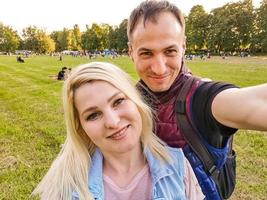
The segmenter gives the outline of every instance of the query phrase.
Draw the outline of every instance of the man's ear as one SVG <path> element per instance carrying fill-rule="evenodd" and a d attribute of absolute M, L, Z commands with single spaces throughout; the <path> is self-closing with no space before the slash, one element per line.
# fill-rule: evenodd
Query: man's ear
<path fill-rule="evenodd" d="M 186 47 L 186 36 L 184 36 L 182 48 L 183 48 L 183 57 L 185 55 Z"/>
<path fill-rule="evenodd" d="M 130 42 L 127 43 L 128 47 L 128 54 L 132 61 L 134 61 L 133 58 L 133 54 L 132 56 L 133 53 L 132 46 Z"/>

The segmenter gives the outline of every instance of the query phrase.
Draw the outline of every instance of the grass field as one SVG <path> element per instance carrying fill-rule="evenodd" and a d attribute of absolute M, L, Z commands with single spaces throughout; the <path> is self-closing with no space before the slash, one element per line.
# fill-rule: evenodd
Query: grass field
<path fill-rule="evenodd" d="M 57 73 L 62 66 L 74 67 L 82 63 L 90 62 L 87 58 L 74 58 L 65 56 L 62 62 L 58 61 L 58 57 L 40 56 L 26 58 L 26 63 L 17 63 L 15 56 L 0 56 L 0 200 L 23 200 L 29 199 L 29 195 L 45 173 L 53 160 L 59 151 L 65 137 L 65 130 L 63 118 L 63 112 L 61 104 L 61 90 L 63 82 L 52 80 L 49 76 Z M 237 153 L 237 187 L 231 199 L 242 200 L 250 199 L 261 200 L 266 199 L 267 189 L 267 132 L 245 131 L 239 130 L 235 137 L 234 143 L 234 147 Z M 218 57 L 213 57 L 212 59 L 203 61 L 199 59 L 191 61 L 186 61 L 188 66 L 196 75 L 213 79 L 235 83 L 239 86 L 248 86 L 267 82 L 267 57 L 231 58 L 224 60 Z M 134 67 L 129 58 L 125 57 L 115 59 L 101 58 L 97 60 L 112 62 L 120 66 L 137 80 L 137 76 L 134 71 Z"/>

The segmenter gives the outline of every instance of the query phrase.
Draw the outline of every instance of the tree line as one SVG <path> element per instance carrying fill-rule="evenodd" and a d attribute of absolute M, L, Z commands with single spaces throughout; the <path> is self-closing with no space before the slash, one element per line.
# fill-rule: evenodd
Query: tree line
<path fill-rule="evenodd" d="M 197 53 L 205 51 L 216 53 L 223 52 L 234 52 L 247 51 L 253 53 L 267 53 L 267 0 L 262 0 L 259 8 L 254 8 L 251 0 L 244 0 L 234 3 L 228 3 L 221 7 L 216 8 L 207 13 L 204 9 L 202 5 L 196 5 L 192 7 L 187 17 L 185 15 L 186 25 L 187 52 L 192 53 Z M 86 25 L 86 29 L 83 33 L 77 24 L 71 29 L 63 28 L 63 31 L 54 31 L 49 34 L 35 26 L 30 26 L 23 29 L 21 37 L 11 26 L 0 23 L 0 51 L 5 52 L 13 52 L 16 50 L 29 50 L 38 53 L 60 52 L 64 50 L 83 51 L 95 51 L 107 49 L 113 49 L 119 52 L 127 52 L 127 19 L 124 19 L 119 26 L 111 26 L 108 24 L 100 24 L 94 23 L 90 26 Z"/>

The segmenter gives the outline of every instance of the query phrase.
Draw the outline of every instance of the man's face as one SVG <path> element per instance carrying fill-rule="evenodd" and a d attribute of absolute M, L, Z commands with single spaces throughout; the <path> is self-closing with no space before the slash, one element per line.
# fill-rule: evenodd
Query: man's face
<path fill-rule="evenodd" d="M 157 22 L 146 21 L 145 28 L 143 24 L 143 19 L 139 20 L 132 34 L 131 40 L 129 43 L 129 53 L 135 65 L 137 72 L 139 76 L 152 91 L 156 92 L 160 92 L 168 90 L 171 86 L 178 74 L 181 68 L 182 59 L 185 49 L 185 38 L 181 26 L 173 14 L 168 12 L 163 12 L 157 16 Z"/>

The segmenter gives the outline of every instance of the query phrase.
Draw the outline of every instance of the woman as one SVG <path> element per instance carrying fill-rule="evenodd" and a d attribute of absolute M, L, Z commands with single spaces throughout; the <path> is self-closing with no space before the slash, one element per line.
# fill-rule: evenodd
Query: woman
<path fill-rule="evenodd" d="M 41 198 L 46 200 L 71 199 L 106 199 L 110 200 L 131 199 L 145 200 L 150 199 L 203 199 L 204 197 L 198 185 L 194 174 L 180 149 L 167 148 L 152 132 L 152 115 L 148 106 L 142 101 L 131 80 L 127 74 L 113 64 L 95 62 L 83 65 L 73 70 L 64 84 L 63 101 L 67 133 L 67 137 L 62 150 L 41 182 L 32 194 L 39 194 Z"/>

